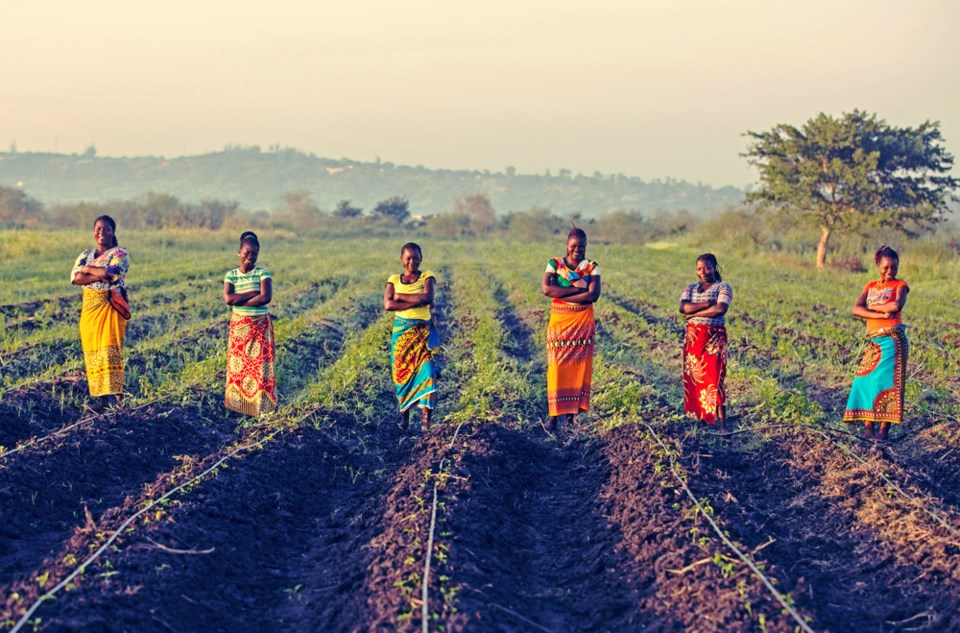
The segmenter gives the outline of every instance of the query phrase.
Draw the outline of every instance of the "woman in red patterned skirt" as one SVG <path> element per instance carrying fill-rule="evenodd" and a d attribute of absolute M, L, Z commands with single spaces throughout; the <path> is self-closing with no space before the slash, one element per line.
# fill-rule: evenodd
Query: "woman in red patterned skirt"
<path fill-rule="evenodd" d="M 224 284 L 224 301 L 233 308 L 230 323 L 230 337 L 228 355 L 225 406 L 231 410 L 255 416 L 271 412 L 276 408 L 277 400 L 274 372 L 274 333 L 268 306 L 272 298 L 272 279 L 269 271 L 256 265 L 260 246 L 256 234 L 248 231 L 240 236 L 240 266 L 226 273 Z"/>
<path fill-rule="evenodd" d="M 711 424 L 718 423 L 720 433 L 726 432 L 726 396 L 724 387 L 727 357 L 727 339 L 725 327 L 725 315 L 732 301 L 733 295 L 731 286 L 721 281 L 721 269 L 714 254 L 707 253 L 698 256 L 696 270 L 699 282 L 688 285 L 681 294 L 679 310 L 686 318 L 686 332 L 683 350 L 683 372 L 684 410 L 687 415 Z"/>

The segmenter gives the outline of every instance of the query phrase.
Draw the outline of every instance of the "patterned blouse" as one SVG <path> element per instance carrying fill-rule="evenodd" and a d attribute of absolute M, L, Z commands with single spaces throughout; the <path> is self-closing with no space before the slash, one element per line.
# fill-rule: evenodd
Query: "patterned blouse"
<path fill-rule="evenodd" d="M 83 266 L 105 267 L 110 277 L 110 281 L 108 282 L 98 280 L 84 285 L 85 288 L 96 290 L 107 290 L 113 286 L 125 287 L 125 277 L 129 267 L 129 255 L 123 247 L 116 246 L 98 256 L 95 249 L 85 250 L 79 255 L 71 272 L 71 282 L 75 279 Z"/>
<path fill-rule="evenodd" d="M 576 281 L 583 279 L 589 287 L 592 277 L 601 277 L 600 265 L 594 261 L 585 259 L 581 261 L 575 269 L 570 268 L 563 258 L 552 258 L 548 262 L 544 273 L 557 274 L 557 285 L 561 287 L 572 287 Z M 569 303 L 559 299 L 554 298 L 553 303 Z"/>
<path fill-rule="evenodd" d="M 680 298 L 681 302 L 686 301 L 697 303 L 712 301 L 725 304 L 729 307 L 732 302 L 733 294 L 731 286 L 724 282 L 715 282 L 702 292 L 698 290 L 700 283 L 696 282 L 685 287 Z M 725 325 L 725 314 L 713 317 L 690 317 L 685 321 L 690 324 L 720 326 Z"/>
<path fill-rule="evenodd" d="M 390 276 L 387 283 L 392 284 L 394 288 L 395 293 L 408 294 L 420 294 L 425 292 L 425 284 L 427 279 L 431 278 L 435 279 L 435 275 L 430 271 L 425 271 L 420 274 L 418 279 L 412 283 L 406 284 L 401 281 L 401 275 L 397 274 Z M 412 319 L 431 320 L 431 315 L 430 305 L 427 305 L 396 312 L 394 316 L 407 319 Z"/>
<path fill-rule="evenodd" d="M 267 270 L 256 265 L 249 273 L 243 273 L 237 268 L 230 271 L 225 275 L 224 281 L 233 285 L 234 293 L 239 294 L 254 291 L 260 292 L 262 279 L 271 279 L 271 273 Z M 252 306 L 234 305 L 232 313 L 247 316 L 254 316 L 268 314 L 269 310 L 268 305 Z"/>

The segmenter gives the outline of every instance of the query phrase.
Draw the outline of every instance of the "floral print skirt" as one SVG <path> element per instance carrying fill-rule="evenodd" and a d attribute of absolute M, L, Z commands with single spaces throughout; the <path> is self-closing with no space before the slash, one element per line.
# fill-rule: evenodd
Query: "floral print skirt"
<path fill-rule="evenodd" d="M 727 357 L 727 337 L 725 325 L 704 325 L 687 323 L 683 351 L 683 370 L 684 410 L 688 416 L 713 424 L 722 416 L 726 397 L 724 385 L 726 373 Z"/>
<path fill-rule="evenodd" d="M 899 326 L 872 333 L 853 381 L 843 418 L 845 422 L 855 423 L 874 422 L 899 423 L 903 421 L 904 388 L 908 351 L 908 342 L 904 326 Z"/>

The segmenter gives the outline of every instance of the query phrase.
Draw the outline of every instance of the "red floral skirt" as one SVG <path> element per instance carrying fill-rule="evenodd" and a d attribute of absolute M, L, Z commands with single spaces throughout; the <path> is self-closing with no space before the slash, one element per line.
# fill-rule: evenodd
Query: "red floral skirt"
<path fill-rule="evenodd" d="M 687 323 L 686 334 L 683 350 L 683 373 L 684 411 L 689 416 L 713 424 L 721 417 L 726 398 L 724 386 L 727 360 L 727 338 L 725 326 L 691 324 Z"/>
<path fill-rule="evenodd" d="M 269 314 L 250 316 L 233 314 L 230 323 L 230 335 L 228 355 L 225 406 L 231 410 L 255 416 L 271 412 L 276 408 L 277 400 L 274 370 L 274 332 L 271 319 Z"/>

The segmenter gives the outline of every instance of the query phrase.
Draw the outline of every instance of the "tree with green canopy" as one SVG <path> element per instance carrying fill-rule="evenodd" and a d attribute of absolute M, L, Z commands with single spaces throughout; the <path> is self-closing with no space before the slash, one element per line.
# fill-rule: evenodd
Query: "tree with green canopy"
<path fill-rule="evenodd" d="M 821 113 L 800 128 L 782 123 L 765 132 L 746 132 L 752 141 L 744 155 L 760 171 L 760 187 L 746 196 L 748 201 L 768 204 L 820 229 L 820 238 L 817 251 L 817 268 L 824 268 L 830 238 L 834 232 L 882 228 L 911 237 L 941 221 L 958 183 L 957 179 L 949 175 L 954 157 L 944 149 L 938 122 L 925 122 L 915 128 L 895 128 L 873 114 L 855 110 L 838 118 Z"/>
<path fill-rule="evenodd" d="M 409 206 L 409 202 L 406 197 L 398 196 L 394 196 L 377 202 L 373 210 L 374 217 L 379 217 L 397 224 L 402 224 L 410 217 Z"/>

